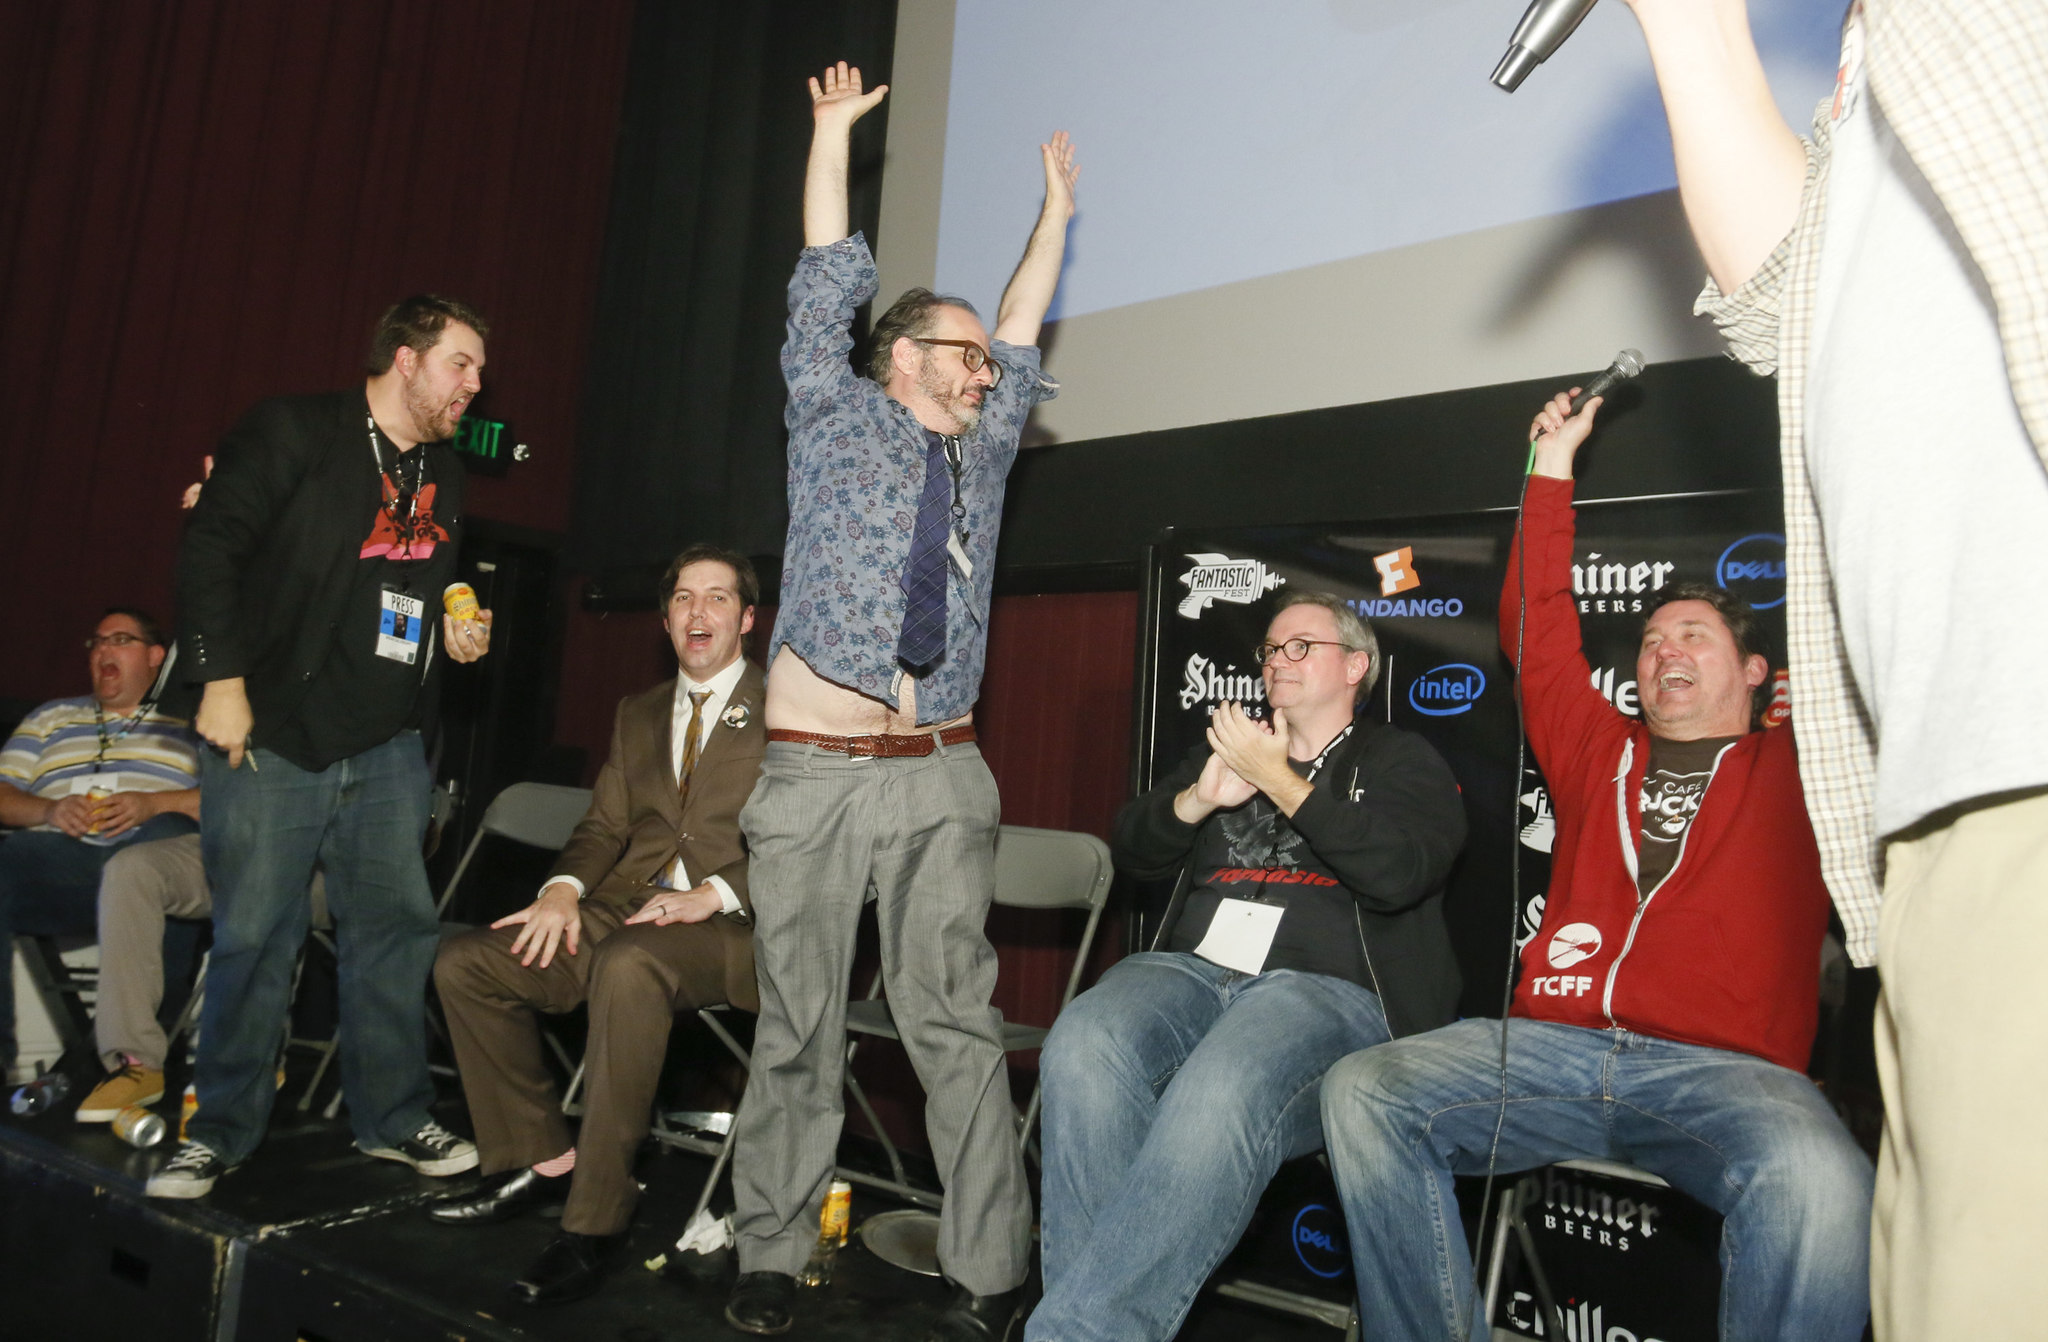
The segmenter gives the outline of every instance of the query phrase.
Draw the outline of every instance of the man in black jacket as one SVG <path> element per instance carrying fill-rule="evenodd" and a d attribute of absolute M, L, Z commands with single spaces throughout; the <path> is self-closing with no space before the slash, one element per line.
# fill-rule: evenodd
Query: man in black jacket
<path fill-rule="evenodd" d="M 426 294 L 399 302 L 377 323 L 363 388 L 260 402 L 225 437 L 184 536 L 177 572 L 185 673 L 205 686 L 194 727 L 214 749 L 202 753 L 202 851 L 214 902 L 214 933 L 196 1074 L 199 1107 L 177 1152 L 147 1183 L 149 1196 L 199 1198 L 260 1143 L 273 1095 L 295 956 L 308 931 L 310 873 L 321 863 L 338 936 L 341 1081 L 357 1143 L 365 1151 L 440 1177 L 475 1167 L 477 1149 L 431 1121 L 423 1001 L 439 932 L 421 855 L 432 787 L 421 736 L 431 728 L 442 660 L 473 661 L 488 651 L 489 613 L 457 622 L 439 614 L 442 590 L 455 577 L 463 477 L 449 440 L 481 385 L 486 325 L 467 305 Z"/>
<path fill-rule="evenodd" d="M 1354 714 L 1381 669 L 1372 630 L 1336 597 L 1296 591 L 1284 599 L 1258 652 L 1272 717 L 1265 725 L 1230 703 L 1215 712 L 1203 749 L 1117 817 L 1113 851 L 1119 867 L 1145 877 L 1181 869 L 1184 904 L 1162 951 L 1131 955 L 1061 1014 L 1041 1055 L 1045 1097 L 1042 1244 L 1046 1297 L 1029 1322 L 1027 1338 L 1116 1342 L 1173 1337 L 1204 1280 L 1236 1242 L 1277 1165 L 1322 1146 L 1318 1101 L 1323 1071 L 1347 1053 L 1453 1020 L 1460 983 L 1441 910 L 1444 882 L 1467 832 L 1458 786 L 1442 758 L 1421 738 Z"/>

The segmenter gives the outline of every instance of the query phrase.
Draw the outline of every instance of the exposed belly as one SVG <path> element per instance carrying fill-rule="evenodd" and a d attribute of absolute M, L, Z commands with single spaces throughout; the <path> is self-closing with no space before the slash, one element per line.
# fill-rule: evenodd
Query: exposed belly
<path fill-rule="evenodd" d="M 821 677 L 785 643 L 774 651 L 767 676 L 765 724 L 770 730 L 788 730 L 840 736 L 932 732 L 971 720 L 971 713 L 940 723 L 918 726 L 914 678 L 904 674 L 899 680 L 899 700 L 892 705 Z"/>

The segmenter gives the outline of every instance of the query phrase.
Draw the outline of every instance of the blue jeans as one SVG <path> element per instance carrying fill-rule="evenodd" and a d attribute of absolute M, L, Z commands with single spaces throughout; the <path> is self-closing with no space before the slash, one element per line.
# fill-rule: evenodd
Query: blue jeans
<path fill-rule="evenodd" d="M 1173 1337 L 1205 1280 L 1240 1238 L 1267 1183 L 1282 1162 L 1322 1147 L 1319 1101 L 1322 1076 L 1337 1058 L 1388 1039 L 1378 996 L 1344 979 L 1286 969 L 1250 977 L 1185 953 L 1138 953 L 1118 963 L 1059 1016 L 1040 1058 L 1044 1090 L 1042 1245 L 1045 1296 L 1028 1322 L 1027 1339 L 1120 1342 Z"/>
<path fill-rule="evenodd" d="M 438 923 L 421 856 L 431 785 L 418 732 L 402 731 L 386 743 L 312 773 L 263 748 L 249 752 L 258 765 L 231 770 L 219 752 L 202 751 L 202 848 L 213 899 L 214 934 L 195 1077 L 199 1106 L 188 1132 L 232 1165 L 248 1158 L 262 1138 L 275 1092 L 274 1070 L 287 1023 L 294 966 L 310 925 L 309 884 L 316 861 L 323 867 L 338 949 L 339 1051 L 341 1081 L 355 1138 L 363 1146 L 388 1147 L 424 1126 L 433 1094 L 427 1059 L 425 991 L 438 943 Z"/>
<path fill-rule="evenodd" d="M 1720 1335 L 1726 1341 L 1857 1342 L 1868 1314 L 1868 1225 L 1873 1179 L 1871 1165 L 1808 1077 L 1750 1055 L 1638 1035 L 1520 1019 L 1510 1021 L 1506 1116 L 1502 1122 L 1499 1021 L 1474 1019 L 1345 1058 L 1331 1070 L 1324 1089 L 1324 1121 L 1349 1229 L 1365 1336 L 1377 1341 L 1466 1338 L 1477 1302 L 1473 1268 L 1453 1192 L 1452 1174 L 1484 1174 L 1499 1121 L 1498 1171 L 1519 1171 L 1570 1158 L 1610 1158 L 1646 1169 L 1722 1215 Z"/>
<path fill-rule="evenodd" d="M 17 1048 L 12 971 L 14 935 L 90 935 L 96 931 L 97 898 L 101 872 L 108 860 L 129 844 L 189 834 L 197 825 L 184 814 L 172 813 L 154 817 L 108 844 L 95 844 L 57 832 L 30 830 L 14 833 L 0 843 L 0 1074 L 15 1061 Z"/>

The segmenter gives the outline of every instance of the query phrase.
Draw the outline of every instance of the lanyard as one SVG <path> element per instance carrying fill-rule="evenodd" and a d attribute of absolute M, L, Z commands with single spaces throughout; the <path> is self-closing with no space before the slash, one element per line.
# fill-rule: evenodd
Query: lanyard
<path fill-rule="evenodd" d="M 963 458 L 960 435 L 941 435 L 943 452 L 950 472 L 952 489 L 951 513 L 957 524 L 964 524 L 967 515 L 961 491 Z M 957 525 L 956 529 L 963 542 L 972 534 L 962 525 Z"/>
<path fill-rule="evenodd" d="M 119 731 L 110 737 L 107 730 L 103 705 L 95 698 L 96 731 L 98 740 L 98 750 L 93 766 L 93 773 L 101 772 L 105 764 L 108 751 L 136 729 L 147 710 L 147 704 L 139 705 L 134 714 Z"/>
<path fill-rule="evenodd" d="M 418 454 L 412 489 L 408 492 L 402 484 L 404 453 L 399 452 L 391 470 L 386 472 L 374 416 L 365 414 L 369 442 L 380 478 L 389 479 L 394 496 L 391 501 L 380 505 L 404 536 L 403 558 L 411 558 L 412 523 L 416 517 L 420 494 L 425 483 L 426 471 L 425 444 L 416 445 L 414 451 Z M 401 498 L 408 500 L 404 527 L 399 527 L 398 505 Z"/>

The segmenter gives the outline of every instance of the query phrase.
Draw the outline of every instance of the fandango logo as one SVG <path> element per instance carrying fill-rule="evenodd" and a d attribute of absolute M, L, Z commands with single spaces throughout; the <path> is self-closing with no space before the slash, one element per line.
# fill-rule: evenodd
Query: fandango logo
<path fill-rule="evenodd" d="M 1450 716 L 1468 712 L 1484 692 L 1486 681 L 1483 671 L 1469 664 L 1447 664 L 1424 672 L 1410 685 L 1407 696 L 1410 707 L 1421 714 L 1432 716 Z"/>
<path fill-rule="evenodd" d="M 1774 533 L 1758 533 L 1737 540 L 1724 550 L 1716 562 L 1714 572 L 1717 585 L 1754 610 L 1766 610 L 1782 605 L 1786 598 L 1785 537 Z"/>
<path fill-rule="evenodd" d="M 1341 1276 L 1347 1266 L 1348 1246 L 1343 1234 L 1341 1216 L 1322 1204 L 1312 1203 L 1302 1207 L 1291 1226 L 1291 1241 L 1298 1259 L 1306 1270 L 1319 1278 L 1332 1279 Z"/>

